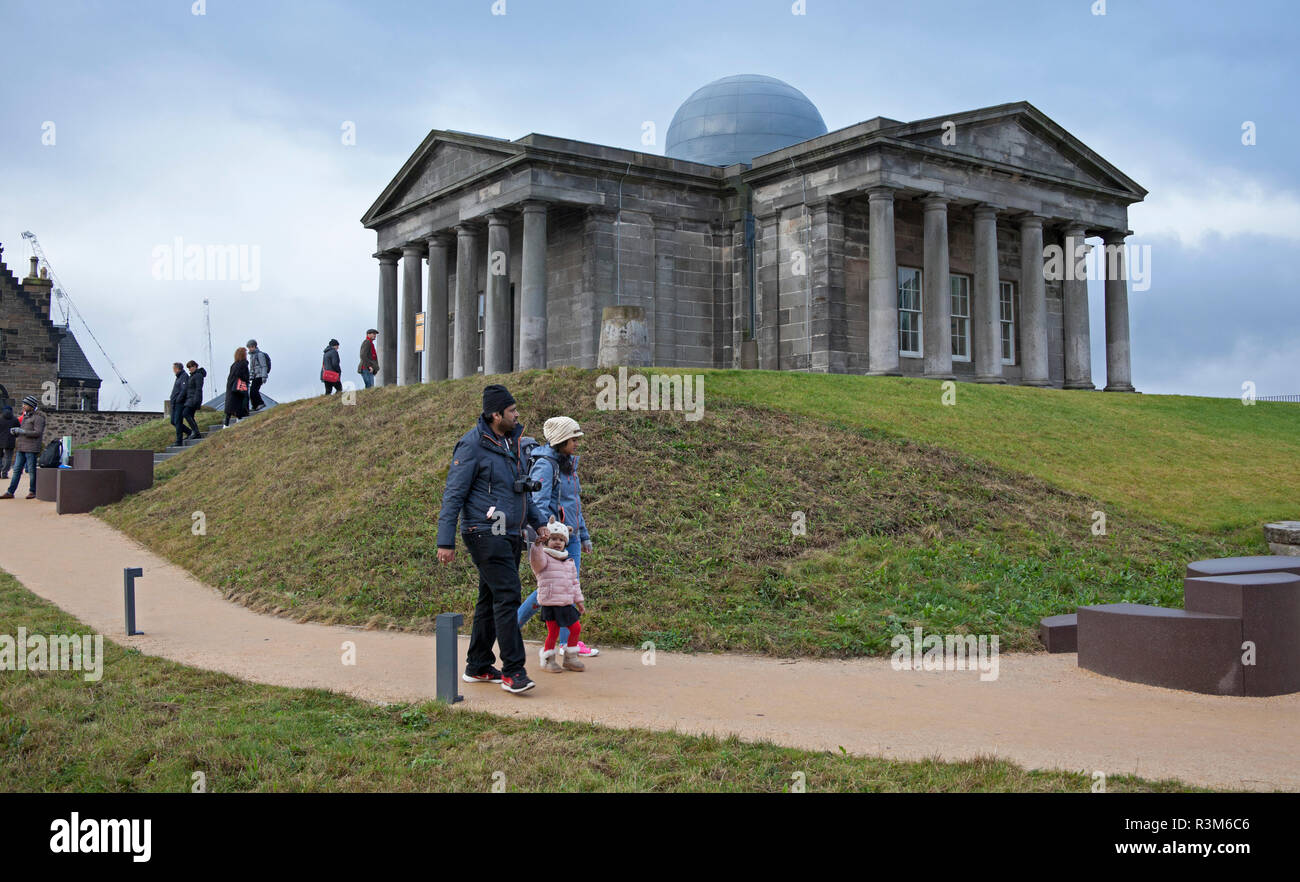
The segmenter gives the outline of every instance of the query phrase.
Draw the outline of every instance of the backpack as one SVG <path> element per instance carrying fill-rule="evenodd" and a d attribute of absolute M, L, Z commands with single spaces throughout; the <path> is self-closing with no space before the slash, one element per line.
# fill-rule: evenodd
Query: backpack
<path fill-rule="evenodd" d="M 519 443 L 520 459 L 525 465 L 526 471 L 530 475 L 535 462 L 542 457 L 534 455 L 534 450 L 540 445 L 536 439 L 530 436 L 521 436 Z M 563 522 L 563 512 L 559 505 L 559 484 L 556 480 L 552 496 L 552 509 L 560 512 L 559 519 Z M 532 543 L 536 537 L 536 532 L 531 525 L 525 525 L 525 538 L 528 543 Z"/>
<path fill-rule="evenodd" d="M 46 446 L 38 458 L 38 466 L 46 468 L 55 468 L 61 465 L 62 457 L 62 444 L 61 440 L 50 441 Z"/>

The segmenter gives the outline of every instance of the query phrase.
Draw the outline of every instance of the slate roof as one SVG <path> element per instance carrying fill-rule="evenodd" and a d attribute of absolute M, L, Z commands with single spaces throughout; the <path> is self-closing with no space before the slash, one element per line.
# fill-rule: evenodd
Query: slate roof
<path fill-rule="evenodd" d="M 68 379 L 101 381 L 72 332 L 68 328 L 56 326 L 56 331 L 60 332 L 57 375 L 59 379 Z"/>
<path fill-rule="evenodd" d="M 209 401 L 205 402 L 203 406 L 220 411 L 224 410 L 225 397 L 226 393 L 223 391 Z M 275 406 L 279 403 L 262 391 L 261 396 L 268 409 Z"/>

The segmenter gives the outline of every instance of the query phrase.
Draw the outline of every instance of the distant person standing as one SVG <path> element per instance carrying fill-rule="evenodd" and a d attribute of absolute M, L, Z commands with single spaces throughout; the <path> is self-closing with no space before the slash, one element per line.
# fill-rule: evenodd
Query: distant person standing
<path fill-rule="evenodd" d="M 170 396 L 171 412 L 171 420 L 176 432 L 176 445 L 180 446 L 192 432 L 184 423 L 185 402 L 188 395 L 188 389 L 189 375 L 182 364 L 178 362 L 173 364 L 174 380 L 173 388 Z"/>
<path fill-rule="evenodd" d="M 183 418 L 190 432 L 189 440 L 197 440 L 203 437 L 195 420 L 195 416 L 203 402 L 203 392 L 206 375 L 206 370 L 198 365 L 193 359 L 185 363 L 189 371 Z"/>
<path fill-rule="evenodd" d="M 246 348 L 240 347 L 235 350 L 233 362 L 228 373 L 224 407 L 225 415 L 223 426 L 229 426 L 232 416 L 236 422 L 248 415 L 249 370 Z"/>
<path fill-rule="evenodd" d="M 265 402 L 260 393 L 261 386 L 268 380 L 271 367 L 271 360 L 268 354 L 258 348 L 257 340 L 251 339 L 247 342 L 247 351 L 249 363 L 249 400 L 251 413 L 265 408 Z"/>
<path fill-rule="evenodd" d="M 372 388 L 374 384 L 374 377 L 379 371 L 379 365 L 376 348 L 374 342 L 379 332 L 372 328 L 366 332 L 365 338 L 362 342 L 360 352 L 360 360 L 358 370 L 362 378 L 365 388 Z"/>
<path fill-rule="evenodd" d="M 340 344 L 337 339 L 331 339 L 323 351 L 323 361 L 321 371 L 321 379 L 325 387 L 325 395 L 329 395 L 334 391 L 342 392 L 341 375 L 341 361 L 338 349 Z"/>
<path fill-rule="evenodd" d="M 37 397 L 29 395 L 23 399 L 23 415 L 21 427 L 10 429 L 11 435 L 16 437 L 16 458 L 10 483 L 7 492 L 0 495 L 0 499 L 13 499 L 24 469 L 27 469 L 29 477 L 29 492 L 25 499 L 35 499 L 36 472 L 38 455 L 41 449 L 46 420 L 44 413 L 39 411 Z"/>
<path fill-rule="evenodd" d="M 8 478 L 11 467 L 13 463 L 16 438 L 10 430 L 20 426 L 20 422 L 10 406 L 5 406 L 0 414 L 0 479 Z"/>

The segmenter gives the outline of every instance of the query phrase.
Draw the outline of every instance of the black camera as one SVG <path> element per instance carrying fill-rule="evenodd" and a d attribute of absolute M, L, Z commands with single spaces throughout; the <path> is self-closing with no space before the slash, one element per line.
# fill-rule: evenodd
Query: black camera
<path fill-rule="evenodd" d="M 540 491 L 542 485 L 540 480 L 532 479 L 528 477 L 514 480 L 514 493 L 530 493 Z"/>

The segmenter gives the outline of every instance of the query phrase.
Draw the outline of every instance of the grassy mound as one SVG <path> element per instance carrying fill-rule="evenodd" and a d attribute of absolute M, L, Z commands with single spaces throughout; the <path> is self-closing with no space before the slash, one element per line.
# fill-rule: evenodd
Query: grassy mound
<path fill-rule="evenodd" d="M 705 417 L 694 423 L 675 412 L 595 410 L 596 372 L 565 369 L 508 377 L 526 426 L 537 432 L 546 418 L 565 413 L 582 422 L 584 504 L 596 551 L 584 559 L 585 625 L 594 641 L 634 646 L 651 639 L 661 648 L 845 656 L 888 652 L 890 636 L 918 626 L 942 633 L 1001 634 L 1003 649 L 1036 650 L 1037 619 L 1087 603 L 1125 601 L 1181 605 L 1181 570 L 1189 559 L 1262 550 L 1261 540 L 1210 536 L 1133 514 L 1131 499 L 1081 494 L 947 449 L 916 444 L 846 420 L 841 410 L 808 404 L 823 382 L 858 381 L 858 396 L 913 381 L 766 375 L 774 393 L 756 404 L 758 374 L 707 374 Z M 359 391 L 352 406 L 325 397 L 283 404 L 158 467 L 155 487 L 99 512 L 105 519 L 250 607 L 306 619 L 425 630 L 439 611 L 471 612 L 478 579 L 462 547 L 453 565 L 436 564 L 435 526 L 452 445 L 478 414 L 483 378 Z M 1036 394 L 1046 403 L 1064 400 L 1045 390 L 971 388 L 986 396 Z M 1093 511 L 1106 512 L 1106 535 L 1094 535 Z M 193 514 L 202 511 L 207 535 L 193 535 Z M 807 520 L 805 536 L 791 530 L 797 511 Z M 525 635 L 541 636 L 541 625 L 533 621 Z"/>
<path fill-rule="evenodd" d="M 175 443 L 175 428 L 168 419 L 159 419 L 83 444 L 74 445 L 74 448 L 131 449 L 135 450 L 144 449 L 161 452 Z M 223 423 L 224 413 L 207 407 L 195 413 L 195 421 L 201 432 L 207 432 L 210 427 Z"/>
<path fill-rule="evenodd" d="M 503 774 L 507 791 L 784 792 L 801 772 L 808 791 L 1088 792 L 1093 780 L 1085 773 L 1027 770 L 999 759 L 906 762 L 781 747 L 772 744 L 537 719 L 508 718 L 431 703 L 380 707 L 325 691 L 264 686 L 162 660 L 105 640 L 103 679 L 87 684 L 81 672 L 7 672 L 0 682 L 0 792 L 188 792 L 201 771 L 209 791 L 488 792 Z M 91 630 L 29 592 L 8 574 L 0 571 L 0 633 L 85 634 Z M 1109 792 L 1168 792 L 1198 790 L 1174 781 L 1151 782 L 1124 774 L 1106 779 Z"/>

